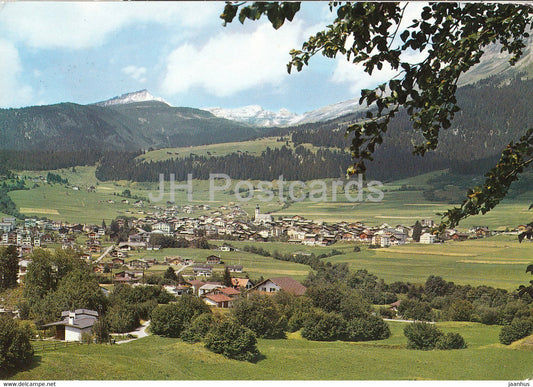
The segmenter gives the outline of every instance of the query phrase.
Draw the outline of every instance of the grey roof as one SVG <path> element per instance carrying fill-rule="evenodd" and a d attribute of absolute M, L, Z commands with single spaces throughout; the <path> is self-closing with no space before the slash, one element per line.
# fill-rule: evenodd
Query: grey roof
<path fill-rule="evenodd" d="M 80 329 L 84 329 L 93 326 L 97 320 L 98 314 L 96 311 L 85 309 L 78 309 L 74 311 L 75 315 L 73 324 L 69 324 L 69 319 L 70 311 L 63 311 L 62 314 L 63 319 L 61 321 L 47 324 L 43 325 L 43 327 L 62 326 L 60 325 L 76 327 Z"/>

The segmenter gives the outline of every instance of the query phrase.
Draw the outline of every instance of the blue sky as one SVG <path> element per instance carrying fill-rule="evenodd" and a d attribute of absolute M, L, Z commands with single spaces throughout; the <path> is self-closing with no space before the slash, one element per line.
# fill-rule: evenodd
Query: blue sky
<path fill-rule="evenodd" d="M 360 88 L 373 86 L 391 75 L 386 72 L 371 78 L 342 58 L 328 59 L 318 56 L 312 59 L 311 66 L 289 75 L 286 70 L 290 49 L 297 48 L 312 34 L 324 28 L 333 18 L 326 2 L 305 3 L 293 22 L 275 31 L 266 19 L 258 22 L 247 21 L 243 26 L 237 21 L 224 28 L 219 17 L 225 4 L 221 2 L 122 2 L 118 3 L 100 2 L 7 2 L 0 5 L 0 108 L 60 103 L 66 101 L 84 104 L 104 100 L 128 92 L 145 89 L 176 106 L 233 108 L 249 105 L 260 105 L 269 110 L 287 109 L 296 113 L 302 113 L 330 104 L 358 97 Z"/>

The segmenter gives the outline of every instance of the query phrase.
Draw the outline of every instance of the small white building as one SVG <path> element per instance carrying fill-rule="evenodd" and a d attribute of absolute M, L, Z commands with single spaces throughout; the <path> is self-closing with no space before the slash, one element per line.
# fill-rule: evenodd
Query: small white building
<path fill-rule="evenodd" d="M 56 339 L 67 341 L 81 341 L 83 333 L 91 333 L 93 325 L 95 324 L 98 319 L 98 314 L 96 311 L 84 309 L 78 309 L 73 312 L 69 311 L 63 311 L 61 316 L 64 320 L 57 322 L 43 325 L 44 328 L 56 326 Z"/>
<path fill-rule="evenodd" d="M 435 235 L 429 233 L 425 233 L 420 236 L 420 243 L 427 244 L 432 244 L 436 242 L 436 238 Z"/>

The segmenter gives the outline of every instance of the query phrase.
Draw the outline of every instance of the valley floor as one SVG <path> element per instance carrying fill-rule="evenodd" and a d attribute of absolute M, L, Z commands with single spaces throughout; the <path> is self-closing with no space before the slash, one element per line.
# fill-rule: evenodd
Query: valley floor
<path fill-rule="evenodd" d="M 313 342 L 302 339 L 299 333 L 289 334 L 288 340 L 259 340 L 258 345 L 262 358 L 255 364 L 227 359 L 204 348 L 202 344 L 187 344 L 180 340 L 151 336 L 121 345 L 79 345 L 48 352 L 37 352 L 32 367 L 28 370 L 17 373 L 12 379 L 25 380 L 522 380 L 532 377 L 533 351 L 518 345 L 505 346 L 498 343 L 499 326 L 487 326 L 476 323 L 446 322 L 437 324 L 444 332 L 459 332 L 467 340 L 468 348 L 463 350 L 433 351 L 406 350 L 406 339 L 403 335 L 404 323 L 390 322 L 392 335 L 388 340 L 361 343 L 335 342 Z"/>

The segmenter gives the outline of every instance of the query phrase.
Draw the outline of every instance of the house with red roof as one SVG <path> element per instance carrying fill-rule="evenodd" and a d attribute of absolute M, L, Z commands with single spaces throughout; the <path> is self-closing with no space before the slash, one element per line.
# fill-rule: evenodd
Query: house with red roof
<path fill-rule="evenodd" d="M 279 277 L 277 278 L 270 278 L 263 281 L 258 284 L 251 289 L 251 291 L 257 291 L 269 293 L 277 292 L 281 290 L 294 295 L 304 295 L 307 289 L 304 285 L 290 277 Z"/>

